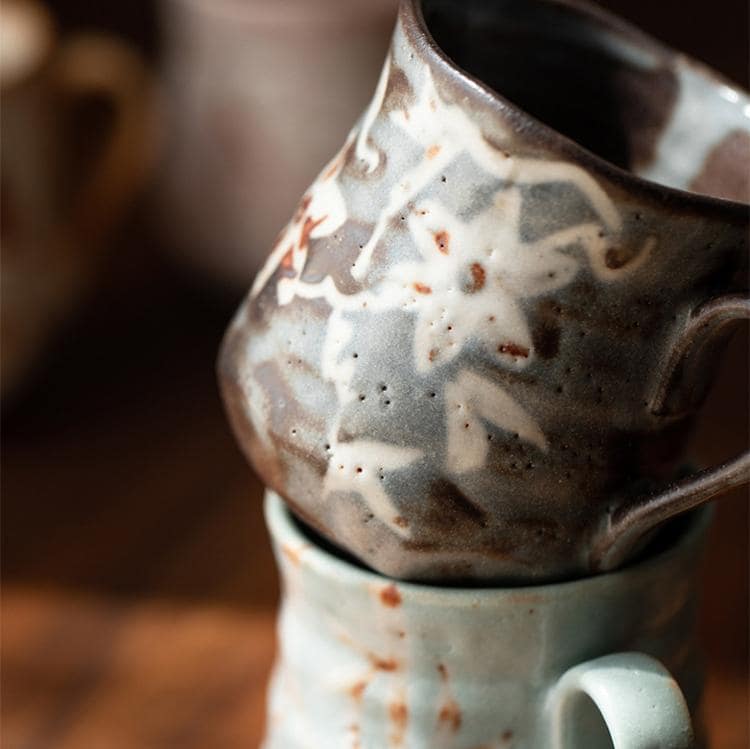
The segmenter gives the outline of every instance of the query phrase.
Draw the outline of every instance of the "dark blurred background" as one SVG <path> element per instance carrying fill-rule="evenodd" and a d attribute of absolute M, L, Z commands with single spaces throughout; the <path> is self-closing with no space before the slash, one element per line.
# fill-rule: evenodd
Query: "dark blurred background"
<path fill-rule="evenodd" d="M 276 576 L 261 516 L 261 490 L 229 433 L 217 393 L 214 365 L 219 339 L 270 241 L 323 161 L 333 152 L 372 93 L 392 22 L 394 2 L 303 2 L 287 13 L 272 2 L 214 2 L 210 0 L 110 3 L 80 0 L 55 0 L 47 4 L 59 27 L 51 56 L 80 30 L 113 33 L 139 55 L 131 61 L 129 101 L 136 101 L 126 161 L 110 167 L 124 187 L 110 199 L 111 219 L 94 229 L 85 221 L 66 229 L 72 280 L 51 308 L 50 320 L 2 403 L 2 745 L 8 749 L 256 746 L 262 732 L 264 684 L 272 656 Z M 706 717 L 716 748 L 748 747 L 748 493 L 739 490 L 721 499 L 706 561 L 702 629 L 708 668 Z M 745 0 L 681 1 L 606 0 L 603 4 L 662 40 L 708 63 L 737 84 L 748 86 L 748 5 Z M 696 437 L 695 454 L 708 464 L 736 454 L 748 445 L 748 335 L 742 330 L 732 341 Z M 79 171 L 70 154 L 94 164 L 110 146 L 99 134 L 121 115 L 102 85 L 88 101 L 45 103 L 54 112 L 63 111 L 72 136 L 59 168 L 69 196 L 96 166 Z M 26 95 L 23 83 L 3 81 L 3 108 Z M 3 232 L 14 230 L 15 210 L 3 197 Z M 302 96 L 308 118 L 289 117 L 289 106 Z M 251 258 L 241 254 L 242 237 L 255 225 Z M 230 186 L 240 195 L 236 207 L 217 197 Z M 326 137 L 299 139 L 301 121 Z M 332 48 L 349 60 L 361 51 L 362 65 L 341 65 Z M 180 160 L 190 149 L 204 149 L 186 168 Z M 14 257 L 3 257 L 3 274 L 15 271 Z M 87 245 L 85 262 L 75 259 L 79 246 Z"/>

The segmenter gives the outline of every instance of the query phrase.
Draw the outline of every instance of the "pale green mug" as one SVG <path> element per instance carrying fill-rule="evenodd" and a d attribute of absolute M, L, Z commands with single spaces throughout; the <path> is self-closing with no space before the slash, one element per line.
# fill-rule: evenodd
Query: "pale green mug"
<path fill-rule="evenodd" d="M 685 519 L 659 548 L 642 561 L 615 572 L 562 583 L 520 588 L 460 588 L 406 583 L 385 578 L 341 557 L 297 523 L 276 494 L 267 492 L 266 517 L 285 590 L 279 618 L 279 651 L 271 683 L 265 749 L 385 749 L 393 746 L 414 749 L 594 749 L 680 749 L 698 745 L 691 723 L 698 711 L 702 678 L 696 642 L 696 570 L 710 514 L 704 510 Z"/>

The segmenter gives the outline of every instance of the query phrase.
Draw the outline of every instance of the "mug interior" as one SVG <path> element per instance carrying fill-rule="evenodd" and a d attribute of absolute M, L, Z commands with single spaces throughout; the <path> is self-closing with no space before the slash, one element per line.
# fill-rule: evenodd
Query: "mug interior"
<path fill-rule="evenodd" d="M 750 164 L 750 105 L 746 96 L 617 19 L 582 5 L 563 2 L 510 0 L 488 3 L 481 0 L 422 0 L 423 19 L 436 43 L 459 67 L 532 116 L 614 165 L 667 186 L 735 200 L 748 200 Z M 705 155 L 710 155 L 710 145 L 726 140 L 719 178 L 698 180 Z M 671 130 L 678 143 L 659 147 Z"/>

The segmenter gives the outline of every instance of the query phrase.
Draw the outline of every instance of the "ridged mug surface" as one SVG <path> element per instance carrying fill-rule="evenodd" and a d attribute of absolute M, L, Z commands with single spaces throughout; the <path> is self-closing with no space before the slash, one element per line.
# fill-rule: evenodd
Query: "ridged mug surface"
<path fill-rule="evenodd" d="M 684 710 L 670 726 L 670 703 L 680 709 L 686 699 L 701 746 L 699 708 L 702 678 L 696 641 L 696 566 L 710 513 L 699 513 L 667 549 L 642 563 L 617 572 L 566 583 L 519 588 L 455 588 L 409 584 L 390 580 L 332 555 L 299 529 L 278 496 L 268 493 L 265 512 L 283 584 L 278 653 L 269 691 L 267 731 L 263 749 L 481 749 L 596 749 L 612 745 L 601 732 L 601 719 L 586 723 L 592 715 L 573 706 L 559 711 L 554 704 L 562 675 L 582 663 L 630 650 L 623 658 L 639 664 L 650 655 L 666 666 L 676 683 L 662 670 L 664 692 L 649 694 L 649 677 L 662 667 L 645 667 L 631 694 L 616 695 L 626 675 L 619 673 L 604 682 L 615 711 L 625 710 L 633 698 L 648 697 L 638 720 L 643 731 L 640 744 L 635 737 L 639 728 L 625 724 L 629 736 L 622 747 L 692 747 L 689 715 Z"/>

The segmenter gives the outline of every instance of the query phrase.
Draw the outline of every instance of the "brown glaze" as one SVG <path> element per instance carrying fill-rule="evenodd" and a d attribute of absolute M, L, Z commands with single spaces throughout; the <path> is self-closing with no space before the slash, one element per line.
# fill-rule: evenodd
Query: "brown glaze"
<path fill-rule="evenodd" d="M 385 111 L 402 110 L 407 110 L 414 103 L 414 93 L 408 77 L 402 69 L 394 66 L 388 80 L 384 98 L 383 106 Z"/>
<path fill-rule="evenodd" d="M 730 133 L 709 153 L 700 172 L 691 183 L 690 188 L 696 191 L 728 199 L 750 203 L 750 135 L 741 129 Z"/>

